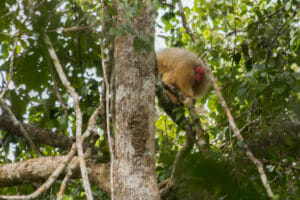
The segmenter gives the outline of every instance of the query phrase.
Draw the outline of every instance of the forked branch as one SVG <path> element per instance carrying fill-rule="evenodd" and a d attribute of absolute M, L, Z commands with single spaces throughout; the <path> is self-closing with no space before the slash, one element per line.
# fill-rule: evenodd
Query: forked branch
<path fill-rule="evenodd" d="M 40 158 L 42 155 L 40 151 L 34 143 L 29 135 L 25 129 L 22 125 L 17 119 L 8 106 L 4 101 L 0 99 L 0 107 L 4 110 L 1 112 L 5 112 L 9 117 L 11 120 L 13 124 L 19 131 L 23 136 L 29 144 L 30 146 Z"/>
<path fill-rule="evenodd" d="M 92 200 L 93 198 L 88 176 L 83 150 L 81 137 L 82 129 L 82 116 L 79 104 L 79 97 L 75 90 L 70 84 L 65 74 L 58 58 L 55 52 L 52 44 L 47 34 L 44 35 L 44 40 L 48 47 L 48 51 L 53 61 L 54 65 L 62 83 L 66 88 L 72 97 L 73 99 L 73 103 L 75 111 L 76 119 L 76 144 L 78 153 L 78 157 L 80 165 L 81 173 L 82 175 L 84 188 L 86 193 L 87 199 Z"/>

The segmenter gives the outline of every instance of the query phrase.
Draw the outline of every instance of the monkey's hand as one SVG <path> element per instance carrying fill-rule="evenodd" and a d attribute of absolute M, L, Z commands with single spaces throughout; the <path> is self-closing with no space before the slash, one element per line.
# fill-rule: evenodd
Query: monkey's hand
<path fill-rule="evenodd" d="M 176 86 L 171 85 L 162 81 L 163 86 L 166 90 L 166 92 L 170 99 L 172 103 L 176 104 L 177 105 L 181 104 L 181 102 L 184 103 L 184 101 L 186 98 Z"/>
<path fill-rule="evenodd" d="M 197 101 L 193 98 L 188 97 L 186 98 L 185 99 L 183 103 L 189 107 L 189 106 L 193 106 L 196 102 Z"/>

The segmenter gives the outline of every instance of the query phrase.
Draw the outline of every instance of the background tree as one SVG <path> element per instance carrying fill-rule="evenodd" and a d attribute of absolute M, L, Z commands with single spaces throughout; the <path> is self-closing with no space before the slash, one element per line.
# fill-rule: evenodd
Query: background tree
<path fill-rule="evenodd" d="M 76 1 L 72 0 L 58 1 L 0 1 L 0 27 L 1 113 L 0 117 L 1 139 L 0 195 L 32 194 L 28 198 L 55 199 L 58 194 L 65 199 L 108 199 L 110 195 L 110 170 L 109 129 L 112 136 L 115 162 L 113 183 L 115 198 L 140 199 L 139 195 L 159 199 L 154 171 L 156 167 L 161 199 L 268 199 L 256 168 L 245 155 L 244 148 L 246 144 L 257 158 L 262 162 L 275 198 L 282 199 L 296 199 L 300 196 L 299 163 L 300 122 L 299 71 L 299 6 L 297 1 L 202 1 L 196 0 L 189 6 L 179 10 L 178 1 L 154 1 L 152 7 L 149 0 L 138 3 L 130 1 L 113 2 L 106 0 L 101 3 L 97 1 Z M 160 105 L 154 106 L 154 69 L 153 36 L 155 7 L 159 14 L 157 26 L 168 46 L 189 48 L 200 56 L 205 54 L 227 103 L 244 138 L 244 142 L 239 142 L 233 133 L 214 90 L 198 100 L 196 106 L 197 114 L 183 107 L 172 110 L 172 106 L 162 100 L 160 93 L 164 89 L 157 84 L 156 92 Z M 209 148 L 194 144 L 198 138 L 194 136 L 199 114 Z M 62 84 L 60 66 L 69 82 Z M 153 136 L 155 136 L 155 167 L 153 157 Z M 136 196 L 127 196 L 134 194 L 125 192 L 136 189 Z M 153 130 L 155 112 L 155 135 L 151 134 Z M 109 99 L 105 98 L 106 91 L 110 92 Z M 182 20 L 182 12 L 186 17 L 186 22 Z M 136 183 L 142 183 L 144 187 L 137 187 Z M 108 116 L 111 124 L 105 123 Z M 83 151 L 79 150 L 83 141 Z M 106 77 L 108 85 L 103 84 Z M 103 67 L 107 73 L 104 77 Z M 191 28 L 187 32 L 186 25 Z"/>

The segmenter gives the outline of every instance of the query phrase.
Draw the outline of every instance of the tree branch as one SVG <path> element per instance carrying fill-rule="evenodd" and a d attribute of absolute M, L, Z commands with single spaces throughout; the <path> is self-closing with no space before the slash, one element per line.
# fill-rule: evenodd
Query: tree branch
<path fill-rule="evenodd" d="M 81 139 L 82 139 L 82 142 L 86 136 L 90 135 L 93 131 L 97 132 L 96 127 L 98 118 L 103 109 L 103 105 L 100 105 L 94 112 L 90 118 L 88 124 L 87 128 Z M 57 200 L 61 199 L 63 198 L 63 194 L 67 185 L 68 180 L 69 180 L 72 175 L 74 170 L 78 167 L 79 162 L 78 158 L 77 160 L 70 165 L 69 165 L 67 173 L 61 185 L 60 190 L 58 194 Z M 90 156 L 92 150 L 93 149 L 89 148 L 85 151 L 84 158 L 86 158 Z M 93 143 L 92 141 L 91 143 Z"/>
<path fill-rule="evenodd" d="M 73 160 L 69 160 L 68 156 L 64 156 L 44 157 L 29 159 L 25 161 L 19 162 L 0 165 L 0 187 L 16 186 L 17 185 L 30 184 L 34 182 L 41 182 L 45 180 L 56 170 L 61 167 L 61 164 L 68 160 L 71 165 L 76 162 L 78 162 L 78 158 L 73 156 Z M 98 164 L 88 160 L 87 165 L 91 170 L 91 172 L 89 175 L 91 182 L 97 185 L 105 192 L 109 194 L 110 190 L 109 170 L 109 164 Z M 72 174 L 71 178 L 80 178 L 80 169 L 77 165 Z M 44 186 L 49 187 L 49 181 L 47 185 L 44 184 L 40 187 Z M 76 149 L 72 149 L 73 152 L 76 152 Z M 14 196 L 20 200 L 19 196 Z M 66 170 L 61 172 L 66 173 Z M 61 178 L 63 176 L 57 175 Z M 1 195 L 0 198 L 4 198 Z M 30 196 L 33 197 L 33 195 Z"/>
<path fill-rule="evenodd" d="M 190 36 L 193 42 L 195 42 L 196 38 L 194 34 L 190 28 L 187 22 L 186 16 L 185 15 L 183 6 L 181 0 L 178 0 L 179 11 L 181 15 L 183 25 L 187 32 Z"/>
<path fill-rule="evenodd" d="M 209 66 L 206 60 L 204 59 L 203 65 L 206 66 L 209 75 L 212 81 L 213 85 L 214 88 L 221 104 L 224 111 L 229 121 L 230 126 L 231 126 L 236 137 L 239 141 L 243 142 L 244 140 L 234 120 L 230 111 L 222 94 L 213 75 Z M 274 195 L 267 180 L 266 174 L 265 174 L 262 163 L 255 157 L 247 145 L 245 143 L 244 147 L 246 154 L 248 157 L 253 163 L 257 168 L 262 182 L 264 187 L 265 187 L 268 197 L 272 198 Z"/>
<path fill-rule="evenodd" d="M 201 147 L 205 147 L 201 144 L 205 144 L 205 140 L 203 140 L 203 131 L 201 127 L 201 123 L 199 118 L 194 119 L 192 123 L 183 114 L 178 120 L 175 116 L 180 116 L 180 109 L 178 109 L 178 105 L 173 104 L 164 90 L 166 89 L 174 95 L 178 99 L 182 102 L 187 102 L 185 97 L 180 91 L 175 89 L 175 88 L 168 85 L 161 81 L 160 75 L 157 72 L 156 77 L 157 77 L 156 84 L 156 94 L 159 100 L 159 104 L 177 125 L 184 124 L 184 129 L 186 133 L 186 141 L 180 150 L 177 154 L 173 163 L 173 167 L 172 171 L 171 176 L 165 183 L 160 185 L 160 189 L 161 197 L 163 198 L 178 186 L 177 183 L 178 183 L 179 171 L 180 165 L 192 149 L 194 144 L 194 143 L 199 144 L 195 138 L 196 133 L 200 139 Z M 187 106 L 191 115 L 195 115 L 195 111 L 192 105 L 187 104 Z"/>
<path fill-rule="evenodd" d="M 69 32 L 81 30 L 93 28 L 92 27 L 88 25 L 86 26 L 75 26 L 66 28 L 62 28 L 53 30 L 49 30 L 46 32 Z"/>
<path fill-rule="evenodd" d="M 254 119 L 256 120 L 253 120 L 244 125 L 239 131 L 242 132 L 249 126 L 256 123 L 260 121 L 259 119 Z"/>
<path fill-rule="evenodd" d="M 5 94 L 6 90 L 7 91 L 10 81 L 12 80 L 13 74 L 14 59 L 15 57 L 16 48 L 18 40 L 18 37 L 15 37 L 14 43 L 13 46 L 11 58 L 10 63 L 9 70 L 8 79 L 5 86 L 2 91 L 0 95 L 0 100 L 2 99 Z"/>
<path fill-rule="evenodd" d="M 44 184 L 39 187 L 36 191 L 29 195 L 15 196 L 0 196 L 0 198 L 7 199 L 32 199 L 37 197 L 43 192 L 47 190 L 54 182 L 59 176 L 68 164 L 75 154 L 77 149 L 77 145 L 73 144 L 72 147 L 67 156 L 64 156 L 62 163 L 61 162 L 53 172 L 51 170 L 51 175 Z M 89 137 L 96 125 L 96 121 L 98 116 L 101 111 L 102 106 L 99 106 L 90 118 L 88 127 L 83 135 L 79 137 L 80 142 L 82 143 L 85 139 L 85 138 Z M 9 185 L 9 181 L 7 181 L 8 177 L 13 178 L 13 183 L 14 183 L 18 182 L 14 178 L 19 178 L 24 179 L 24 176 L 22 176 L 14 171 L 6 172 L 5 168 L 4 167 L 4 172 L 1 172 L 1 168 L 2 166 L 6 166 L 15 165 L 15 168 L 17 168 L 19 163 L 14 163 L 12 164 L 7 164 L 0 166 L 0 185 L 1 187 L 1 176 L 7 174 L 3 179 L 5 180 L 2 184 L 5 184 L 5 186 Z M 31 169 L 34 167 L 27 167 L 30 166 L 26 163 L 24 166 L 25 170 L 25 173 L 35 173 L 35 171 Z M 46 170 L 50 166 L 45 166 Z M 11 174 L 16 174 L 16 176 L 11 176 Z M 9 170 L 12 167 L 8 167 Z M 39 176 L 38 173 L 36 176 L 40 177 Z M 78 158 L 79 160 L 80 162 L 80 158 Z M 89 152 L 91 151 L 86 151 Z M 34 159 L 29 159 L 32 160 Z M 26 162 L 28 161 L 23 161 Z"/>
<path fill-rule="evenodd" d="M 239 141 L 243 142 L 244 140 L 234 120 L 223 96 L 212 73 L 209 65 L 205 58 L 204 58 L 199 61 L 201 61 L 203 66 L 206 66 L 208 73 L 213 84 L 213 86 L 215 90 L 223 109 L 224 110 L 229 121 L 229 123 L 232 128 L 235 135 Z M 266 174 L 265 174 L 262 163 L 256 158 L 248 147 L 249 146 L 245 145 L 244 148 L 248 157 L 254 164 L 257 168 L 260 175 L 261 180 L 266 190 L 268 197 L 272 198 L 275 196 L 274 195 L 267 180 Z M 185 22 L 184 26 L 186 30 L 189 34 L 192 40 L 195 41 L 194 35 L 190 34 L 191 30 Z M 184 13 L 182 8 L 181 13 L 183 20 L 185 17 Z M 179 7 L 183 7 L 182 6 L 181 0 L 179 0 Z M 183 22 L 184 24 L 184 19 Z"/>
<path fill-rule="evenodd" d="M 175 8 L 175 5 L 168 3 L 164 0 L 159 0 L 159 2 L 163 5 L 167 6 L 173 9 Z"/>
<path fill-rule="evenodd" d="M 58 88 L 55 76 L 55 74 L 51 65 L 50 63 L 49 67 L 49 71 L 50 69 L 51 76 L 53 83 L 53 89 L 57 98 L 61 105 L 64 111 L 65 115 L 68 115 L 68 111 L 66 106 L 60 93 Z"/>
<path fill-rule="evenodd" d="M 109 102 L 110 102 L 109 98 L 110 92 L 109 88 L 110 88 L 108 80 L 108 75 L 106 71 L 107 68 L 106 67 L 104 53 L 104 39 L 101 39 L 101 47 L 100 45 L 101 51 L 101 57 L 103 73 L 105 85 L 105 92 L 106 92 L 105 96 L 105 100 L 106 106 L 105 104 L 106 112 L 106 130 L 108 138 L 108 144 L 110 152 L 110 172 L 111 200 L 114 200 L 114 176 L 113 172 L 114 166 L 114 151 L 113 151 L 110 128 L 110 107 Z M 105 4 L 104 6 L 104 1 L 102 1 L 102 5 L 101 22 L 102 30 L 105 30 L 104 23 L 104 10 Z"/>
<path fill-rule="evenodd" d="M 43 144 L 69 151 L 71 147 L 74 140 L 73 138 L 54 132 L 53 132 L 49 130 L 43 129 L 34 125 L 22 123 L 23 122 L 19 122 L 24 128 L 28 134 L 29 136 L 33 141 L 35 143 Z M 0 127 L 1 129 L 6 131 L 19 137 L 24 137 L 21 131 L 17 125 L 16 125 L 6 112 L 2 112 L 0 116 Z M 100 151 L 99 147 L 93 147 L 92 154 L 96 154 Z M 84 143 L 84 148 L 86 149 L 89 145 L 88 143 Z"/>
<path fill-rule="evenodd" d="M 55 52 L 51 42 L 47 34 L 44 34 L 44 40 L 48 47 L 49 54 L 53 61 L 54 65 L 63 85 L 64 85 L 72 97 L 73 99 L 73 103 L 75 111 L 76 119 L 76 144 L 79 158 L 81 173 L 82 175 L 84 188 L 86 193 L 87 199 L 92 200 L 93 198 L 88 177 L 88 175 L 84 158 L 84 156 L 81 138 L 82 128 L 82 116 L 79 104 L 79 97 L 75 90 L 70 84 L 63 70 L 59 60 Z"/>
<path fill-rule="evenodd" d="M 206 142 L 204 138 L 204 132 L 201 126 L 201 122 L 197 114 L 196 113 L 194 105 L 191 98 L 187 98 L 177 89 L 163 82 L 159 75 L 158 81 L 157 79 L 156 93 L 159 98 L 161 106 L 162 106 L 167 113 L 172 119 L 173 121 L 179 125 L 181 123 L 185 124 L 185 131 L 194 142 L 202 147 L 202 145 L 206 144 Z M 188 109 L 189 113 L 192 117 L 191 121 L 183 116 L 178 119 L 175 117 L 179 114 L 174 113 L 175 108 L 178 108 L 179 105 L 176 105 L 172 103 L 169 99 L 169 98 L 166 94 L 162 94 L 166 92 L 165 91 L 164 88 L 165 89 L 173 95 L 174 95 L 177 100 L 178 98 L 178 101 L 183 103 Z M 195 139 L 195 135 L 199 136 L 198 137 L 198 141 Z M 195 132 L 190 130 L 196 130 Z M 163 87 L 164 89 L 163 89 L 159 87 Z M 192 121 L 192 123 L 189 122 Z"/>
<path fill-rule="evenodd" d="M 76 145 L 74 144 L 71 149 L 67 156 L 63 157 L 64 158 L 62 161 L 53 172 L 51 170 L 51 175 L 36 191 L 29 195 L 25 195 L 7 196 L 0 196 L 0 198 L 7 199 L 16 199 L 21 200 L 32 199 L 37 197 L 43 192 L 47 190 L 54 182 L 65 168 L 75 154 L 76 152 Z M 15 178 L 14 176 L 12 177 L 11 174 L 15 174 L 23 179 L 27 176 L 19 176 L 21 175 L 15 172 L 19 169 L 23 169 L 22 168 L 22 165 L 18 165 L 21 163 L 13 163 L 11 164 L 7 164 L 2 166 L 9 166 L 9 169 L 13 169 L 16 170 L 16 171 L 12 171 L 8 170 L 9 172 L 7 176 L 10 175 L 10 180 L 11 178 Z M 25 174 L 34 172 L 32 169 L 32 167 L 28 167 L 27 161 L 21 162 L 26 164 L 23 167 L 24 169 L 25 167 Z M 2 175 L 6 173 L 5 168 L 4 168 L 3 172 L 0 173 Z M 50 167 L 46 165 L 45 168 L 46 168 Z M 1 169 L 2 165 L 0 168 L 0 172 L 2 170 Z M 6 183 L 5 187 L 6 185 L 7 187 L 7 181 Z M 35 175 L 38 176 L 40 175 Z"/>
<path fill-rule="evenodd" d="M 14 125 L 24 137 L 31 147 L 40 158 L 42 155 L 40 151 L 33 142 L 31 138 L 28 134 L 27 132 L 22 125 L 16 118 L 6 103 L 2 100 L 0 100 L 0 105 L 3 110 L 2 112 L 6 114 L 11 120 Z"/>

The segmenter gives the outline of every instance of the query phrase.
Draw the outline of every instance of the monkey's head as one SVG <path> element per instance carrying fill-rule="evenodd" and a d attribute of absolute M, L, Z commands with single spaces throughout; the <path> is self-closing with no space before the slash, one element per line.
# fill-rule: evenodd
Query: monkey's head
<path fill-rule="evenodd" d="M 195 68 L 195 79 L 198 83 L 199 82 L 204 79 L 205 73 L 205 69 L 203 67 L 197 66 Z"/>

